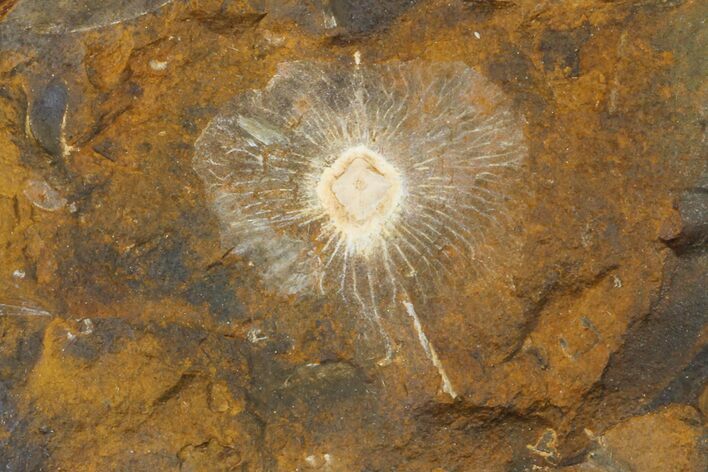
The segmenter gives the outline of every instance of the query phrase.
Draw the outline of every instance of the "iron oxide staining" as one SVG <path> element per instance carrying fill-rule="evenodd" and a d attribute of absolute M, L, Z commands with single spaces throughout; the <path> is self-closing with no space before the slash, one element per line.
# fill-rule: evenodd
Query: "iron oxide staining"
<path fill-rule="evenodd" d="M 272 287 L 291 294 L 315 289 L 324 294 L 335 293 L 348 305 L 358 306 L 361 313 L 378 327 L 387 347 L 385 362 L 396 352 L 382 320 L 394 312 L 412 318 L 421 345 L 442 376 L 444 390 L 455 396 L 436 353 L 424 333 L 412 302 L 434 292 L 447 278 L 478 273 L 483 264 L 479 249 L 488 233 L 500 230 L 509 188 L 526 153 L 521 125 L 501 91 L 463 63 L 396 62 L 362 66 L 358 54 L 354 64 L 305 62 L 283 63 L 264 90 L 247 92 L 226 104 L 198 138 L 193 165 L 204 183 L 220 223 L 222 245 L 249 258 Z"/>

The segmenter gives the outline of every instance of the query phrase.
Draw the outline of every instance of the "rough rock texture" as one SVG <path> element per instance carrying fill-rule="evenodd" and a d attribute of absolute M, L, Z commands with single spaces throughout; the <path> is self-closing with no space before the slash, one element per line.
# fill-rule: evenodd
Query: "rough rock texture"
<path fill-rule="evenodd" d="M 705 158 L 706 2 L 686 0 L 602 1 L 389 0 L 380 2 L 340 0 L 144 0 L 92 2 L 69 0 L 0 0 L 0 469 L 12 471 L 62 470 L 423 471 L 701 471 L 706 469 L 706 316 L 708 312 L 708 175 Z M 221 246 L 218 221 L 193 163 L 195 141 L 226 102 L 247 90 L 264 88 L 281 63 L 296 61 L 351 61 L 357 51 L 362 63 L 462 61 L 503 91 L 523 119 L 528 156 L 519 172 L 519 195 L 507 213 L 515 245 L 497 249 L 498 259 L 483 276 L 456 277 L 415 307 L 458 396 L 454 399 L 440 388 L 439 374 L 416 343 L 414 329 L 404 316 L 392 334 L 398 353 L 388 365 L 354 354 L 369 342 L 363 322 L 326 296 L 284 294 L 267 286 L 254 264 Z"/>

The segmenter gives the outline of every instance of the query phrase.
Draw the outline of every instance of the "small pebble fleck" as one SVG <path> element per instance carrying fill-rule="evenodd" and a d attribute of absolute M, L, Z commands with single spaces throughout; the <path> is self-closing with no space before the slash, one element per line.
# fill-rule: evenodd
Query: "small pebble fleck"
<path fill-rule="evenodd" d="M 167 69 L 168 63 L 167 61 L 162 61 L 154 60 L 154 59 L 149 61 L 149 65 L 153 70 L 158 71 L 163 71 Z"/>
<path fill-rule="evenodd" d="M 87 335 L 93 333 L 94 329 L 94 326 L 90 318 L 86 318 L 82 320 L 82 326 L 80 330 L 81 334 Z"/>

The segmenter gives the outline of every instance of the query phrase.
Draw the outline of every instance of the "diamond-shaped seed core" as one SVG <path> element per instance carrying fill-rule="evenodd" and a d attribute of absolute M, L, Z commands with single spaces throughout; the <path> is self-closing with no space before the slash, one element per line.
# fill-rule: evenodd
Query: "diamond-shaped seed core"
<path fill-rule="evenodd" d="M 324 168 L 316 188 L 316 193 L 322 206 L 330 218 L 331 223 L 346 236 L 349 243 L 355 244 L 358 250 L 366 250 L 398 207 L 402 196 L 400 176 L 395 168 L 383 156 L 363 145 L 359 145 L 344 150 L 330 166 Z"/>
<path fill-rule="evenodd" d="M 383 201 L 391 187 L 391 183 L 363 158 L 357 158 L 352 160 L 341 175 L 335 179 L 332 185 L 332 191 L 338 201 L 346 211 L 350 218 L 358 222 L 364 222 L 376 213 L 377 209 Z"/>

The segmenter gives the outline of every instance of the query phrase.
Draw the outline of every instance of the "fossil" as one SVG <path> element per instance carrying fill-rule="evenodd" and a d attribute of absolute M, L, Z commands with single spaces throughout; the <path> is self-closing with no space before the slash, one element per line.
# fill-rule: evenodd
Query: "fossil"
<path fill-rule="evenodd" d="M 411 318 L 423 350 L 442 376 L 444 391 L 456 395 L 414 309 L 413 299 L 435 291 L 447 278 L 479 272 L 483 262 L 479 255 L 486 234 L 499 226 L 509 199 L 507 192 L 527 151 L 520 122 L 501 90 L 463 63 L 394 62 L 364 66 L 357 55 L 354 62 L 283 62 L 265 89 L 246 92 L 226 104 L 197 139 L 193 166 L 204 183 L 214 211 L 221 222 L 221 245 L 249 258 L 260 270 L 266 285 L 289 294 L 311 291 L 335 294 L 346 303 L 353 303 L 380 331 L 390 360 L 395 349 L 381 319 L 398 310 Z"/>

